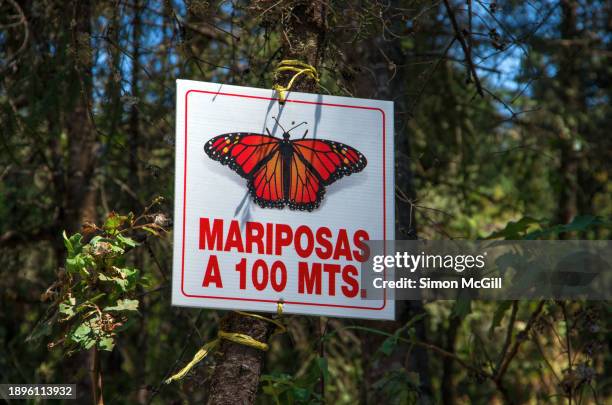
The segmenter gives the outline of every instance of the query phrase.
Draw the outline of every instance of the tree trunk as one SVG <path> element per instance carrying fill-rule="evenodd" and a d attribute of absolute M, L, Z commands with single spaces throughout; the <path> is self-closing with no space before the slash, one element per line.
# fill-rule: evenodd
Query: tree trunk
<path fill-rule="evenodd" d="M 133 98 L 129 118 L 129 137 L 128 141 L 129 149 L 129 162 L 128 160 L 129 174 L 128 183 L 134 196 L 138 196 L 138 191 L 140 187 L 142 174 L 140 170 L 139 159 L 139 144 L 140 140 L 139 115 L 140 87 L 139 77 L 141 68 L 140 61 L 141 12 L 141 4 L 140 0 L 135 0 L 133 7 L 134 9 L 132 29 L 132 51 L 131 60 L 132 64 L 131 75 L 131 93 Z M 135 213 L 142 208 L 137 198 L 131 197 L 131 210 Z"/>
<path fill-rule="evenodd" d="M 74 0 L 65 4 L 66 25 L 69 36 L 70 49 L 69 72 L 66 82 L 68 101 L 71 105 L 63 123 L 68 139 L 68 156 L 65 157 L 66 167 L 63 181 L 65 194 L 63 204 L 65 217 L 59 219 L 69 234 L 79 230 L 84 221 L 96 221 L 96 191 L 93 179 L 97 162 L 98 144 L 92 114 L 92 80 L 93 52 L 91 45 L 91 22 L 94 3 L 90 0 Z M 88 364 L 91 377 L 89 382 L 83 381 L 76 391 L 86 388 L 91 390 L 94 404 L 102 405 L 102 378 L 99 353 L 94 347 L 87 360 L 87 353 L 79 354 L 67 367 L 80 367 L 84 364 Z M 61 255 L 63 261 L 64 251 Z"/>
<path fill-rule="evenodd" d="M 69 93 L 74 97 L 72 111 L 67 115 L 65 123 L 69 143 L 65 208 L 66 219 L 69 231 L 76 231 L 84 221 L 94 221 L 96 217 L 96 193 L 93 180 L 98 146 L 96 139 L 96 132 L 91 117 L 92 91 L 92 50 L 90 44 L 92 4 L 89 0 L 75 1 L 70 6 L 70 21 L 74 21 L 74 26 L 71 31 L 71 40 L 74 66 L 68 86 L 74 86 Z"/>
<path fill-rule="evenodd" d="M 94 346 L 90 351 L 90 373 L 92 396 L 94 405 L 104 405 L 103 394 L 102 375 L 100 367 L 100 354 L 98 348 Z"/>
<path fill-rule="evenodd" d="M 130 110 L 128 134 L 129 158 L 128 162 L 129 172 L 128 184 L 132 192 L 128 197 L 130 201 L 130 211 L 137 215 L 144 209 L 140 200 L 140 192 L 143 181 L 143 173 L 140 161 L 140 152 L 142 139 L 140 128 L 140 113 L 139 106 L 141 102 L 140 80 L 141 68 L 141 54 L 140 49 L 142 30 L 142 8 L 147 3 L 140 0 L 135 0 L 133 6 L 131 70 L 131 94 L 133 98 Z M 138 377 L 140 381 L 137 396 L 138 403 L 143 404 L 148 403 L 147 376 L 147 354 L 148 350 L 147 313 L 149 308 L 148 297 L 143 286 L 137 287 L 138 294 L 142 294 L 140 309 L 141 314 L 140 321 L 140 330 L 138 341 L 140 364 L 140 371 Z M 138 269 L 144 269 L 144 250 L 139 249 L 133 253 L 134 266 Z"/>
<path fill-rule="evenodd" d="M 408 198 L 414 199 L 416 195 L 414 188 L 410 163 L 410 138 L 407 132 L 406 95 L 405 58 L 400 39 L 386 40 L 381 36 L 377 36 L 346 50 L 347 62 L 350 67 L 364 66 L 368 69 L 359 69 L 363 74 L 355 80 L 354 91 L 357 97 L 375 98 L 395 101 L 395 112 L 394 123 L 396 131 L 395 141 L 396 161 L 396 184 Z M 385 396 L 374 388 L 376 382 L 383 378 L 387 372 L 404 369 L 419 374 L 421 398 L 429 398 L 432 394 L 428 363 L 428 353 L 424 348 L 414 347 L 409 351 L 406 345 L 398 344 L 388 357 L 375 358 L 375 351 L 386 340 L 384 336 L 364 332 L 361 337 L 364 378 L 361 395 L 363 403 L 374 403 L 391 402 L 393 398 Z M 364 326 L 392 333 L 401 327 L 413 317 L 424 312 L 422 303 L 418 301 L 396 301 L 396 321 L 363 321 Z M 414 211 L 408 203 L 396 201 L 396 239 L 417 239 Z M 426 340 L 426 327 L 424 319 L 415 323 L 416 335 L 419 340 Z M 401 22 L 397 22 L 390 28 L 396 32 L 402 32 Z M 400 7 L 396 1 L 391 1 L 390 8 Z"/>
<path fill-rule="evenodd" d="M 208 404 L 250 404 L 254 403 L 264 362 L 264 352 L 256 349 L 224 340 L 220 346 L 216 367 L 212 379 Z M 283 47 L 283 57 L 297 59 L 318 68 L 322 59 L 324 48 L 327 9 L 324 0 L 315 1 L 299 1 L 294 3 L 281 37 L 284 38 Z M 221 329 L 225 331 L 245 334 L 263 342 L 267 341 L 274 329 L 274 325 L 264 321 L 242 316 L 236 313 L 230 313 L 222 320 Z M 308 78 L 304 78 L 296 82 L 292 90 L 306 92 L 314 92 L 317 88 L 317 84 Z M 282 73 L 275 80 L 280 84 L 286 84 L 292 75 L 288 73 Z"/>
<path fill-rule="evenodd" d="M 559 144 L 560 164 L 559 171 L 560 179 L 556 220 L 560 224 L 569 223 L 577 213 L 578 175 L 579 157 L 574 145 L 580 125 L 572 120 L 576 116 L 569 116 L 574 111 L 582 111 L 582 99 L 579 66 L 578 45 L 563 47 L 559 68 L 558 77 L 560 84 L 560 98 L 562 102 L 559 113 L 563 116 L 567 116 L 565 123 L 567 131 L 562 131 L 559 135 Z M 578 3 L 574 0 L 561 0 L 562 18 L 560 24 L 561 39 L 573 42 L 579 35 L 577 28 L 577 11 Z M 560 234 L 562 239 L 570 236 L 566 234 Z"/>

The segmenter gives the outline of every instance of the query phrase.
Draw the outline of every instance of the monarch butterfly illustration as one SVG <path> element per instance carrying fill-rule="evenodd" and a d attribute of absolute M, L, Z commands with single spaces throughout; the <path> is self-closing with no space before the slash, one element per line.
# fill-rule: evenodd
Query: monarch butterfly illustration
<path fill-rule="evenodd" d="M 282 139 L 271 135 L 270 131 L 266 128 L 267 135 L 246 132 L 228 133 L 214 137 L 205 144 L 204 150 L 210 158 L 228 166 L 241 176 L 247 179 L 248 190 L 255 203 L 264 208 L 283 208 L 287 206 L 292 210 L 311 211 L 319 207 L 325 193 L 325 187 L 341 178 L 361 171 L 366 167 L 367 161 L 364 155 L 350 146 L 334 141 L 319 139 L 305 139 L 308 129 L 301 139 L 291 140 L 289 131 L 307 123 L 303 122 L 286 131 L 273 116 L 283 133 Z"/>

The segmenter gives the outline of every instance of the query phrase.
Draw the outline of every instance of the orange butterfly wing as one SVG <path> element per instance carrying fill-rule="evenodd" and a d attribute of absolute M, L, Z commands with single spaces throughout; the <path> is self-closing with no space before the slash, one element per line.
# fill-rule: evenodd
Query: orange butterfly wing
<path fill-rule="evenodd" d="M 362 171 L 368 163 L 365 156 L 350 146 L 334 141 L 315 139 L 291 140 L 290 147 L 278 138 L 264 135 L 248 133 L 228 133 L 210 139 L 205 145 L 204 150 L 210 158 L 228 166 L 248 181 L 249 192 L 256 203 L 264 208 L 271 207 L 281 208 L 288 204 L 290 209 L 311 211 L 319 206 L 325 193 L 325 186 L 329 185 L 344 176 Z"/>
<path fill-rule="evenodd" d="M 316 173 L 308 162 L 301 157 L 295 150 L 291 158 L 288 200 L 288 204 L 290 209 L 304 210 L 311 211 L 319 206 L 325 192 L 321 179 Z"/>
<path fill-rule="evenodd" d="M 286 202 L 283 177 L 284 173 L 283 161 L 278 147 L 273 153 L 271 157 L 254 172 L 252 177 L 248 183 L 248 187 L 253 200 L 260 206 L 264 208 L 270 207 L 281 208 L 285 206 Z"/>
<path fill-rule="evenodd" d="M 294 151 L 291 164 L 291 183 L 289 197 L 289 207 L 295 209 L 304 209 L 311 211 L 319 206 L 325 192 L 324 186 L 329 185 L 341 178 L 361 171 L 366 167 L 367 163 L 365 156 L 355 149 L 347 145 L 333 141 L 317 139 L 304 139 L 292 141 Z"/>
<path fill-rule="evenodd" d="M 280 139 L 270 136 L 248 133 L 227 133 L 213 138 L 206 142 L 204 150 L 210 158 L 226 165 L 244 178 L 251 179 L 253 175 L 267 160 L 272 158 L 274 152 L 278 150 Z"/>

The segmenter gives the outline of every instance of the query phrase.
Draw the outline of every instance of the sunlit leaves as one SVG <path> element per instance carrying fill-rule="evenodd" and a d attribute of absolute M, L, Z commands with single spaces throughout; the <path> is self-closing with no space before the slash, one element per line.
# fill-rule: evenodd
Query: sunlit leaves
<path fill-rule="evenodd" d="M 273 373 L 261 376 L 262 389 L 265 394 L 273 398 L 275 403 L 296 403 L 300 404 L 315 403 L 321 403 L 322 399 L 317 391 L 321 378 L 325 384 L 329 384 L 329 373 L 327 359 L 322 357 L 314 357 L 310 363 L 305 373 L 301 376 L 297 377 L 282 373 Z"/>
<path fill-rule="evenodd" d="M 58 312 L 62 315 L 62 320 L 68 320 L 74 316 L 76 314 L 75 309 L 76 303 L 76 299 L 73 297 L 68 297 L 68 298 L 59 304 Z"/>
<path fill-rule="evenodd" d="M 119 234 L 117 236 L 117 240 L 124 245 L 124 246 L 133 248 L 137 246 L 139 244 L 132 239 L 123 235 Z"/>
<path fill-rule="evenodd" d="M 605 220 L 600 217 L 588 215 L 577 216 L 568 224 L 549 225 L 548 221 L 529 217 L 524 217 L 516 221 L 510 221 L 504 228 L 489 235 L 484 239 L 528 240 L 543 239 L 549 239 L 554 238 L 563 233 L 576 232 L 583 232 L 591 229 L 602 228 L 612 228 L 612 222 Z"/>
<path fill-rule="evenodd" d="M 111 212 L 108 216 L 102 228 L 107 232 L 111 234 L 116 234 L 120 227 L 121 227 L 132 219 L 133 216 L 131 214 L 125 216 L 119 215 L 113 212 Z"/>
<path fill-rule="evenodd" d="M 491 339 L 494 333 L 496 328 L 500 326 L 503 319 L 507 311 L 512 305 L 512 301 L 508 300 L 504 301 L 496 302 L 496 307 L 488 334 Z"/>
<path fill-rule="evenodd" d="M 63 235 L 64 244 L 67 250 L 68 257 L 73 257 L 81 251 L 82 245 L 82 235 L 77 233 L 68 238 L 64 230 Z"/>
<path fill-rule="evenodd" d="M 94 331 L 90 325 L 90 321 L 86 321 L 73 328 L 73 329 L 68 336 L 70 340 L 78 345 L 84 349 L 88 349 L 92 347 L 96 342 L 96 337 Z"/>
<path fill-rule="evenodd" d="M 472 305 L 471 307 L 472 302 L 471 297 L 467 294 L 461 294 L 461 292 L 459 296 L 453 306 L 451 314 L 456 317 L 462 319 L 466 317 L 472 310 Z"/>
<path fill-rule="evenodd" d="M 139 269 L 126 265 L 127 255 L 140 244 L 132 237 L 142 230 L 147 234 L 158 236 L 165 232 L 164 228 L 155 222 L 155 214 L 147 214 L 155 203 L 145 209 L 144 214 L 135 219 L 132 214 L 127 215 L 109 214 L 101 227 L 89 222 L 83 226 L 83 233 L 76 233 L 69 236 L 64 232 L 63 239 L 66 249 L 65 270 L 60 271 L 58 280 L 48 290 L 56 299 L 50 311 L 51 315 L 39 323 L 30 336 L 31 339 L 50 334 L 56 328 L 58 335 L 57 343 L 49 343 L 50 349 L 62 341 L 69 354 L 81 350 L 88 350 L 95 346 L 99 349 L 109 351 L 113 349 L 118 332 L 138 313 L 139 302 L 136 296 L 136 288 L 149 286 L 150 282 L 148 278 L 140 276 Z M 154 232 L 146 231 L 151 228 Z"/>
<path fill-rule="evenodd" d="M 577 232 L 581 232 L 595 228 L 612 228 L 612 222 L 603 219 L 599 217 L 588 215 L 583 216 L 578 216 L 573 219 L 571 223 L 551 226 L 540 230 L 531 232 L 524 238 L 530 240 L 532 239 L 549 238 L 557 236 L 562 233 Z"/>
<path fill-rule="evenodd" d="M 120 312 L 125 311 L 137 311 L 139 303 L 138 300 L 124 299 L 126 300 L 118 300 L 116 304 L 116 305 L 104 308 L 104 311 L 116 311 Z"/>

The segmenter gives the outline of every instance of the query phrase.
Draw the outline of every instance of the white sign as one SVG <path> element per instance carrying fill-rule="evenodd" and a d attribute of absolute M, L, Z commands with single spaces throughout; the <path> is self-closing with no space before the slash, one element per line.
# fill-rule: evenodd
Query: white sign
<path fill-rule="evenodd" d="M 387 297 L 381 300 L 368 300 L 360 283 L 360 263 L 365 260 L 365 240 L 394 240 L 394 175 L 393 102 L 291 92 L 283 105 L 279 104 L 277 93 L 271 90 L 180 80 L 177 84 L 175 209 L 172 305 L 275 312 L 279 301 L 283 302 L 283 312 L 289 313 L 377 319 L 394 319 L 394 302 Z"/>

